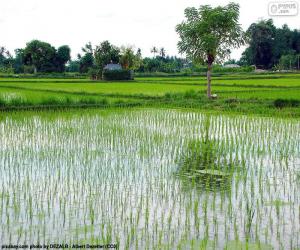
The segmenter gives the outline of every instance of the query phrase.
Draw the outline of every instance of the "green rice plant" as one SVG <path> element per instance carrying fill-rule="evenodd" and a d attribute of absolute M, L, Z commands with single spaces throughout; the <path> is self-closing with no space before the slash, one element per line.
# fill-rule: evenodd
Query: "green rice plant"
<path fill-rule="evenodd" d="M 296 249 L 299 245 L 299 198 L 300 186 L 296 176 L 299 171 L 300 139 L 299 121 L 295 119 L 266 118 L 254 116 L 225 115 L 205 113 L 194 109 L 140 108 L 88 108 L 83 110 L 29 111 L 1 112 L 0 120 L 0 241 L 5 243 L 27 242 L 79 244 L 97 244 L 116 243 L 120 249 L 262 249 L 270 247 L 277 249 Z M 67 102 L 65 94 L 62 94 L 62 103 Z M 68 96 L 76 102 L 78 97 Z"/>

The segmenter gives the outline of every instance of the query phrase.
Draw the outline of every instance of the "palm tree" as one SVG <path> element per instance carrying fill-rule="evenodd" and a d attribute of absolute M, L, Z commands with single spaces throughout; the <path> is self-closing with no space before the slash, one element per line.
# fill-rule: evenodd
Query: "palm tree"
<path fill-rule="evenodd" d="M 160 55 L 163 59 L 166 55 L 166 50 L 162 47 L 160 50 Z"/>
<path fill-rule="evenodd" d="M 158 49 L 154 46 L 153 48 L 152 46 L 151 53 L 153 53 L 155 58 L 156 54 L 157 52 L 158 54 Z"/>
<path fill-rule="evenodd" d="M 92 42 L 88 42 L 82 49 L 83 52 L 93 54 L 94 50 L 93 51 L 93 47 L 91 43 Z"/>

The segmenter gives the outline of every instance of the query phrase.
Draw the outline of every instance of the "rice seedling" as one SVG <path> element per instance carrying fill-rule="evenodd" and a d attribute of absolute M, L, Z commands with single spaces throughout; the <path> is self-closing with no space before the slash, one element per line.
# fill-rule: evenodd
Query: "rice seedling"
<path fill-rule="evenodd" d="M 114 109 L 54 112 L 49 111 L 0 113 L 0 242 L 4 244 L 28 243 L 43 244 L 54 242 L 62 244 L 118 244 L 120 249 L 296 249 L 300 247 L 300 187 L 299 183 L 300 151 L 300 124 L 298 120 L 244 116 L 211 115 L 195 111 L 164 109 L 118 109 Z"/>

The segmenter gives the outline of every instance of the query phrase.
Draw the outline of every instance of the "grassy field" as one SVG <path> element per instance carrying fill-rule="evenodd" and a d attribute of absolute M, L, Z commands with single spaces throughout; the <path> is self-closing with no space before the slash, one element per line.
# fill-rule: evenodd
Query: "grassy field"
<path fill-rule="evenodd" d="M 282 104 L 288 108 L 280 111 L 281 114 L 286 114 L 289 116 L 298 116 L 299 114 L 300 91 L 300 74 L 244 75 L 230 75 L 214 77 L 212 85 L 213 90 L 218 96 L 218 100 L 213 102 L 209 101 L 205 99 L 206 81 L 205 77 L 159 77 L 138 78 L 131 82 L 94 82 L 87 79 L 36 79 L 4 78 L 0 79 L 0 104 L 3 107 L 29 105 L 41 105 L 78 103 L 80 104 L 85 103 L 94 104 L 106 102 L 108 104 L 123 102 L 128 103 L 136 102 L 149 104 L 152 99 L 152 103 L 165 103 L 188 107 L 192 106 L 201 108 L 202 107 L 219 110 L 227 110 L 247 112 L 248 109 L 250 113 L 260 108 L 260 113 L 264 113 L 268 109 L 272 115 L 276 113 L 272 106 L 275 100 L 279 99 L 290 100 L 294 100 L 293 105 L 287 104 Z M 233 102 L 236 104 L 228 106 L 228 102 Z M 256 102 L 257 107 L 253 108 Z M 248 105 L 252 107 L 247 109 Z"/>

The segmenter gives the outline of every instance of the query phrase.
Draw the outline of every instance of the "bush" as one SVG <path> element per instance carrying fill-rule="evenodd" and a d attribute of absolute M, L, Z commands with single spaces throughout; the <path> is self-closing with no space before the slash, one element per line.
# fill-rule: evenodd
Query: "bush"
<path fill-rule="evenodd" d="M 14 72 L 13 68 L 11 67 L 0 67 L 0 73 L 9 74 L 13 74 Z"/>
<path fill-rule="evenodd" d="M 87 74 L 75 73 L 45 73 L 27 74 L 4 74 L 0 73 L 0 78 L 22 78 L 26 79 L 41 78 L 46 78 L 65 79 L 85 79 L 87 78 Z"/>
<path fill-rule="evenodd" d="M 101 78 L 101 71 L 99 69 L 93 68 L 89 68 L 88 72 L 88 76 L 89 75 L 91 80 L 100 80 Z"/>
<path fill-rule="evenodd" d="M 133 71 L 129 70 L 122 69 L 124 70 L 114 70 L 112 71 L 108 70 L 104 70 L 102 76 L 103 80 L 111 81 L 112 80 L 132 80 L 134 79 L 133 75 Z"/>
<path fill-rule="evenodd" d="M 277 108 L 292 107 L 296 107 L 300 105 L 300 101 L 292 99 L 276 99 L 274 102 L 274 106 Z"/>
<path fill-rule="evenodd" d="M 4 107 L 6 104 L 6 102 L 2 96 L 0 96 L 0 107 Z"/>

